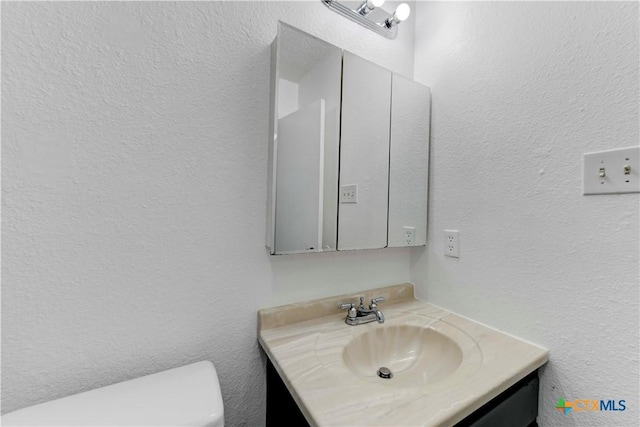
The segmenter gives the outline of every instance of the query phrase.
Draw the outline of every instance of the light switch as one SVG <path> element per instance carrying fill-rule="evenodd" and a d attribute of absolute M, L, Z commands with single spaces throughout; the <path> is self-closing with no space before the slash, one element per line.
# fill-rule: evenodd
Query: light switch
<path fill-rule="evenodd" d="M 631 193 L 640 192 L 640 147 L 630 147 L 632 148 L 617 149 L 584 154 L 583 163 L 583 195 L 589 195 L 600 194 Z"/>

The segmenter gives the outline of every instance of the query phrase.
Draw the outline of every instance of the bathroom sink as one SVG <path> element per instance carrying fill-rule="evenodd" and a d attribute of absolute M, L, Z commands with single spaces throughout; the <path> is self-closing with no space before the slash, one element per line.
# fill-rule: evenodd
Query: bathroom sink
<path fill-rule="evenodd" d="M 432 385 L 445 379 L 454 373 L 461 365 L 463 358 L 463 352 L 459 344 L 447 336 L 430 327 L 410 325 L 381 325 L 355 337 L 345 346 L 342 354 L 345 365 L 356 375 L 363 379 L 391 385 L 412 386 Z M 391 378 L 387 378 L 389 372 L 383 369 L 379 375 L 380 368 L 387 368 L 391 374 Z"/>
<path fill-rule="evenodd" d="M 416 426 L 453 426 L 546 362 L 548 358 L 548 351 L 430 304 L 411 298 L 400 298 L 401 291 L 412 290 L 411 284 L 394 287 L 369 291 L 363 295 L 345 295 L 261 310 L 259 314 L 259 339 L 276 371 L 310 425 L 325 426 L 365 425 Z M 380 308 L 384 313 L 384 324 L 374 321 L 353 326 L 346 321 L 348 313 L 336 311 L 339 304 L 363 297 L 366 301 L 379 296 L 389 297 Z M 390 369 L 391 378 L 382 378 L 377 373 L 383 367 Z"/>
<path fill-rule="evenodd" d="M 476 341 L 464 331 L 447 321 L 446 316 L 438 318 L 425 314 L 390 310 L 386 310 L 384 324 L 374 322 L 356 326 L 345 325 L 344 319 L 339 319 L 316 334 L 314 339 L 315 357 L 324 372 L 340 372 L 343 377 L 351 376 L 354 383 L 369 382 L 375 387 L 396 387 L 410 389 L 418 389 L 422 393 L 429 393 L 443 390 L 467 380 L 477 372 L 482 362 L 482 354 Z M 385 378 L 388 369 L 392 377 Z"/>

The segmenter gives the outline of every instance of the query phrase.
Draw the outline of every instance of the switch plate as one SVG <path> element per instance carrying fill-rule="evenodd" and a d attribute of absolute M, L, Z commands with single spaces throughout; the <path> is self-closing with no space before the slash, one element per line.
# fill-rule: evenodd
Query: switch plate
<path fill-rule="evenodd" d="M 616 149 L 584 154 L 583 159 L 583 195 L 626 193 L 633 193 L 640 192 L 640 147 L 630 147 L 632 148 Z"/>
<path fill-rule="evenodd" d="M 444 230 L 444 254 L 447 256 L 458 258 L 460 257 L 459 251 L 459 247 L 460 239 L 458 230 Z"/>
<path fill-rule="evenodd" d="M 415 245 L 415 227 L 406 226 L 402 229 L 404 230 L 404 235 L 405 241 L 407 246 L 410 246 Z"/>
<path fill-rule="evenodd" d="M 341 186 L 340 199 L 341 203 L 357 203 L 357 184 L 353 184 L 351 185 L 347 185 Z"/>

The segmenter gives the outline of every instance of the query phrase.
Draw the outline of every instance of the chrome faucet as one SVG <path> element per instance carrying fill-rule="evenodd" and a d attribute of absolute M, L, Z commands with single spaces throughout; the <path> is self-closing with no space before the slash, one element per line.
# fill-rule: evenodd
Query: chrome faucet
<path fill-rule="evenodd" d="M 369 308 L 364 307 L 364 297 L 360 297 L 360 303 L 357 308 L 354 303 L 345 303 L 339 304 L 338 308 L 349 311 L 345 319 L 345 323 L 352 326 L 368 323 L 377 320 L 378 323 L 384 323 L 385 319 L 384 315 L 381 310 L 378 309 L 377 303 L 385 300 L 384 296 L 372 299 Z"/>

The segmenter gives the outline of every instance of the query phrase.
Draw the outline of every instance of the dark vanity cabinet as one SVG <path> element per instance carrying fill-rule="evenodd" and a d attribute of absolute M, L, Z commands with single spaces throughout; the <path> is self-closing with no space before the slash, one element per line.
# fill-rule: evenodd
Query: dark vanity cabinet
<path fill-rule="evenodd" d="M 267 357 L 267 397 L 266 420 L 266 427 L 282 427 L 280 426 L 295 427 L 300 426 L 305 427 L 309 425 L 278 373 L 269 359 Z"/>
<path fill-rule="evenodd" d="M 538 371 L 536 370 L 506 390 L 460 422 L 455 427 L 537 427 L 538 403 L 539 386 Z M 295 426 L 310 426 L 271 362 L 267 357 L 267 400 L 266 427 Z"/>
<path fill-rule="evenodd" d="M 456 427 L 537 427 L 539 384 L 538 371 L 536 370 L 487 403 L 476 411 L 457 424 Z"/>

